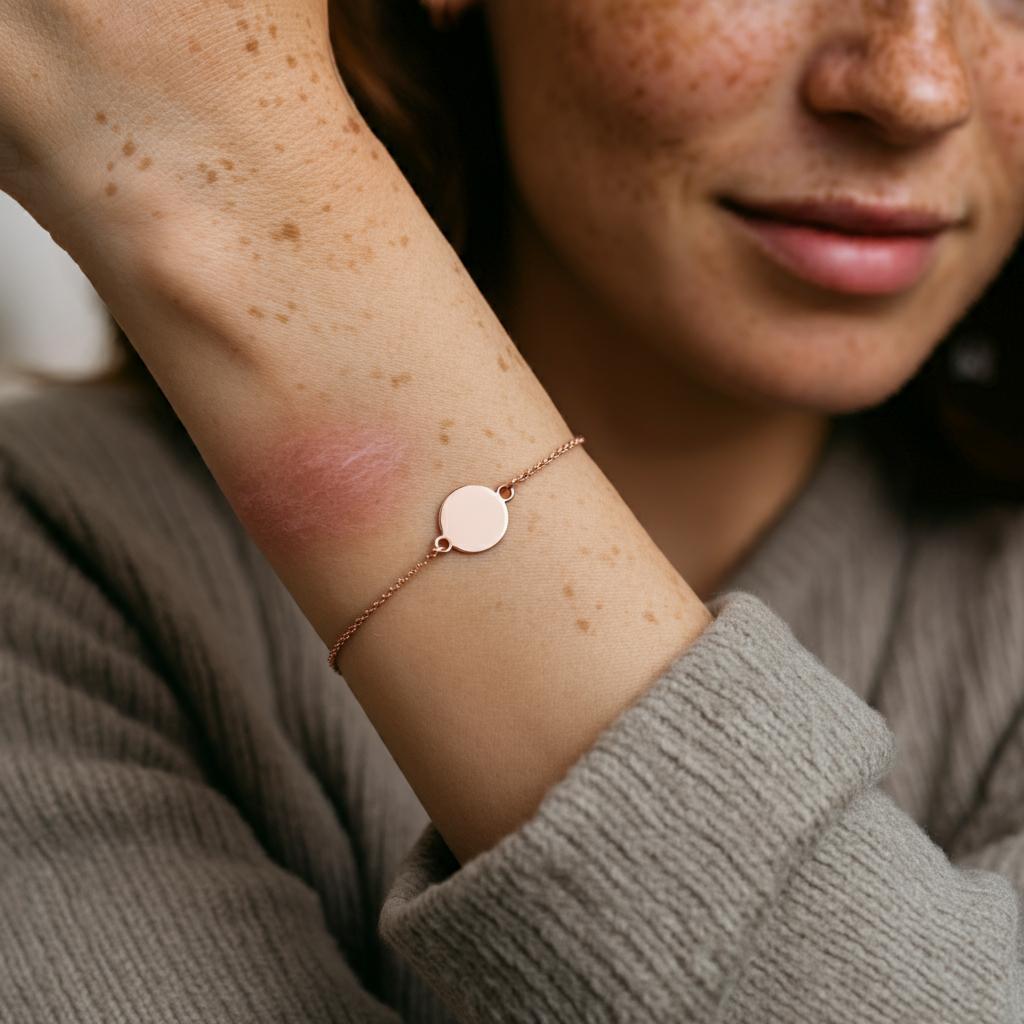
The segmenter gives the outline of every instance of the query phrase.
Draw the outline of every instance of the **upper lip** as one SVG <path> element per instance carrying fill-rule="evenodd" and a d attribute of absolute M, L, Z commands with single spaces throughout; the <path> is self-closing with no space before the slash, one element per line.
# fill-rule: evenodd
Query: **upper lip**
<path fill-rule="evenodd" d="M 961 222 L 962 218 L 951 216 L 922 207 L 903 207 L 876 205 L 846 198 L 783 200 L 762 201 L 724 197 L 723 204 L 739 213 L 828 228 L 851 234 L 878 235 L 934 234 Z"/>

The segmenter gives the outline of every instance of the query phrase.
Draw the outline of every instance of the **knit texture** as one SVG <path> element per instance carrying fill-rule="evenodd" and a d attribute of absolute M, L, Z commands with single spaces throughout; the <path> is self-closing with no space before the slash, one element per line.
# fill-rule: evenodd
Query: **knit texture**
<path fill-rule="evenodd" d="M 150 391 L 113 385 L 56 387 L 0 406 L 0 1022 L 82 1022 L 598 1021 L 773 1022 L 1024 1022 L 1024 508 L 990 500 L 952 511 L 922 506 L 910 480 L 891 478 L 855 426 L 840 419 L 811 478 L 708 603 L 715 620 L 549 789 L 534 816 L 460 868 L 347 686 L 327 667 L 325 647 L 241 526 L 169 407 Z"/>

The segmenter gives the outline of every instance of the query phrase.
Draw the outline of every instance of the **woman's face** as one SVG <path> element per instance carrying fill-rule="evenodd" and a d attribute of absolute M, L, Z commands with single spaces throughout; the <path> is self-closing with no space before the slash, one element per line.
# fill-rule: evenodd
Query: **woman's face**
<path fill-rule="evenodd" d="M 877 403 L 902 385 L 996 274 L 1024 228 L 1024 0 L 485 0 L 514 181 L 521 201 L 549 248 L 580 282 L 596 307 L 611 311 L 626 332 L 671 353 L 691 374 L 731 393 L 840 412 Z M 869 219 L 870 209 L 786 210 L 780 204 L 840 202 L 938 217 L 946 226 Z M 755 203 L 789 220 L 771 220 L 744 215 Z M 832 223 L 832 232 L 794 223 L 806 219 Z"/>

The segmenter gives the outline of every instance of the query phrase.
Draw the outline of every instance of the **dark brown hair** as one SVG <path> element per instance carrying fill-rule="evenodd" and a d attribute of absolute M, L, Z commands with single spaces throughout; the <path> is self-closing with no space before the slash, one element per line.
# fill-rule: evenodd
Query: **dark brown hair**
<path fill-rule="evenodd" d="M 506 168 L 497 92 L 483 10 L 476 4 L 449 26 L 438 28 L 416 0 L 329 0 L 331 39 L 341 76 L 372 130 L 390 152 L 486 296 L 496 279 L 503 245 Z M 939 344 L 916 375 L 884 403 L 854 414 L 877 441 L 878 450 L 901 472 L 913 468 L 927 490 L 948 503 L 1024 495 L 1024 353 L 1016 315 L 1024 285 L 1024 248 L 1021 244 L 1005 264 L 997 278 Z M 148 379 L 147 371 L 118 327 L 126 359 L 116 378 Z"/>

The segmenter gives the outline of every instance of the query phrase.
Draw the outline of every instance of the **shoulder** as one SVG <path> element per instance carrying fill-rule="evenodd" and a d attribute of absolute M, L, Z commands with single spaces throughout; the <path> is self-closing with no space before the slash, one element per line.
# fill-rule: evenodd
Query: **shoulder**
<path fill-rule="evenodd" d="M 932 515 L 912 526 L 912 549 L 908 572 L 906 609 L 920 664 L 933 667 L 934 674 L 947 677 L 951 687 L 958 678 L 962 705 L 977 704 L 987 716 L 993 714 L 997 719 L 1016 714 L 1018 706 L 1024 706 L 1024 500 L 986 499 L 950 514 Z"/>
<path fill-rule="evenodd" d="M 917 590 L 923 600 L 932 605 L 947 606 L 952 614 L 980 619 L 990 629 L 997 628 L 1024 641 L 1024 499 L 1006 498 L 986 498 L 963 504 L 953 509 L 916 509 L 912 511 L 911 530 L 915 556 L 912 562 Z"/>
<path fill-rule="evenodd" d="M 936 841 L 949 851 L 974 848 L 1006 820 L 1006 807 L 1020 800 L 1021 715 L 1024 710 L 1024 501 L 1010 499 L 981 498 L 944 507 L 914 507 L 909 523 L 909 556 L 885 664 L 881 667 L 876 690 L 877 703 L 900 738 L 903 753 L 889 785 L 898 802 L 928 828 Z M 996 798 L 996 791 L 1005 785 L 1008 791 Z"/>

